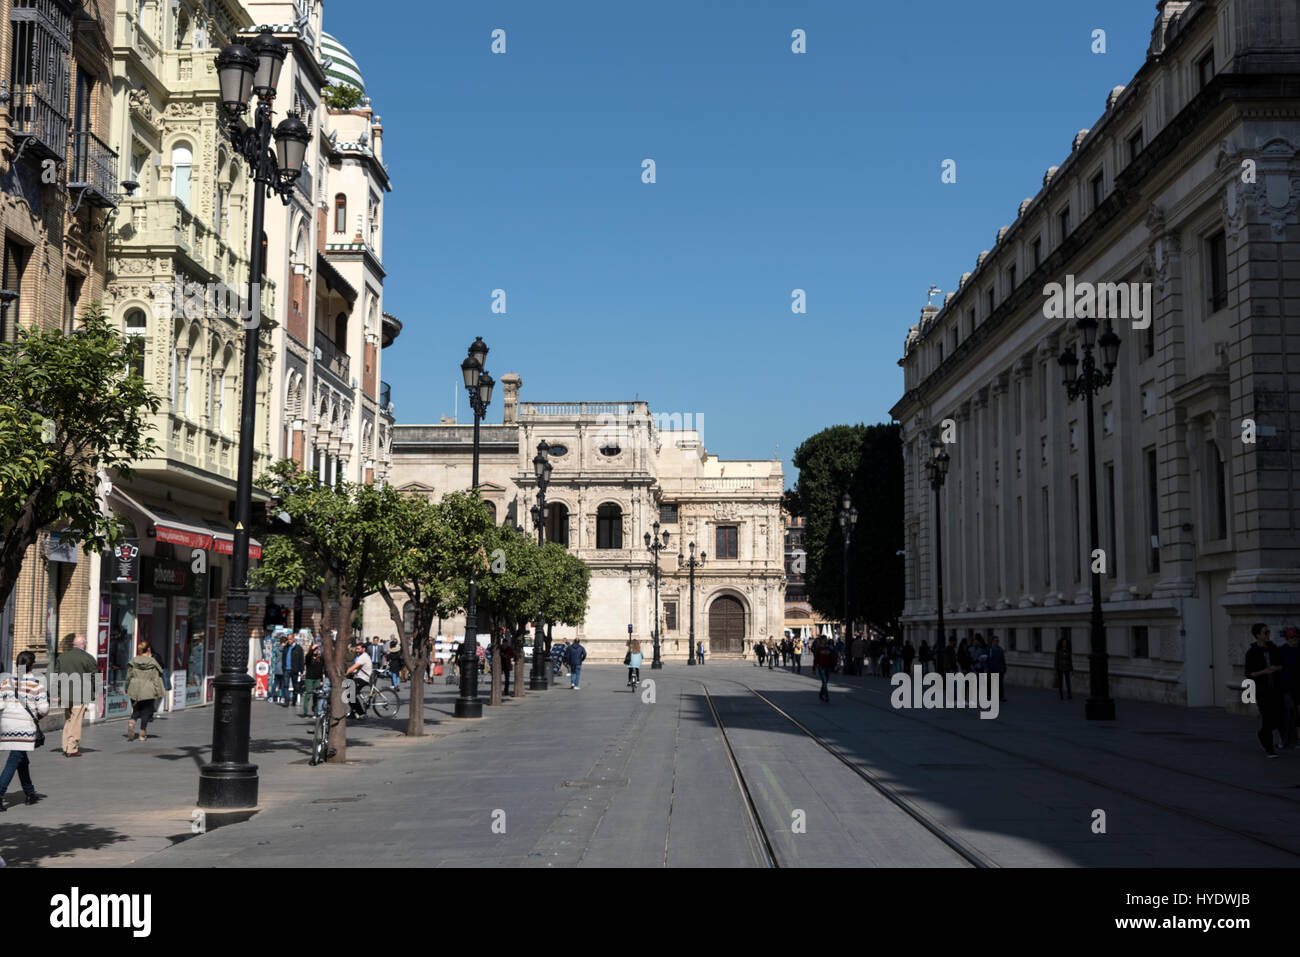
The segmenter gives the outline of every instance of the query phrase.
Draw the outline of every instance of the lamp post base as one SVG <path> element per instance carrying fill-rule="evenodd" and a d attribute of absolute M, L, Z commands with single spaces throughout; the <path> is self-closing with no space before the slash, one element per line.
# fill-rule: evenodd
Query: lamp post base
<path fill-rule="evenodd" d="M 1109 697 L 1102 698 L 1091 697 L 1086 700 L 1085 707 L 1086 720 L 1112 721 L 1116 719 L 1116 715 L 1114 699 Z"/>
<path fill-rule="evenodd" d="M 660 670 L 664 667 L 662 661 L 657 660 L 652 662 L 651 667 L 652 670 Z"/>
<path fill-rule="evenodd" d="M 219 764 L 210 764 L 200 768 L 198 807 L 208 809 L 226 809 L 255 808 L 258 802 L 259 779 L 256 765 L 230 762 Z"/>
<path fill-rule="evenodd" d="M 688 660 L 688 666 L 695 666 L 697 663 L 696 659 L 693 657 Z"/>
<path fill-rule="evenodd" d="M 482 718 L 482 703 L 480 699 L 474 698 L 464 698 L 458 697 L 455 702 L 454 713 L 454 718 Z"/>
<path fill-rule="evenodd" d="M 548 690 L 549 684 L 545 675 L 534 674 L 530 676 L 529 691 L 541 691 Z"/>

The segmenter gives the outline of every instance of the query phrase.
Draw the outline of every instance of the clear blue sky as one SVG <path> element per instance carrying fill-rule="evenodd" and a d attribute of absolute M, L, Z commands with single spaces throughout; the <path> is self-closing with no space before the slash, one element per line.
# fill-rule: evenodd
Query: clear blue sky
<path fill-rule="evenodd" d="M 525 400 L 649 400 L 654 412 L 702 414 L 707 448 L 727 459 L 783 457 L 789 485 L 795 478 L 789 459 L 800 440 L 834 423 L 886 421 L 903 385 L 897 359 L 931 282 L 948 292 L 1040 184 L 1043 171 L 1067 157 L 1074 133 L 1096 122 L 1111 87 L 1127 82 L 1142 62 L 1155 12 L 1153 3 L 1110 0 L 1076 4 L 1004 0 L 998 4 L 670 0 L 653 3 L 329 0 L 324 24 L 355 56 L 385 130 L 385 157 L 394 180 L 385 226 L 386 308 L 404 322 L 404 332 L 382 361 L 401 423 L 434 422 L 451 411 L 467 344 L 478 334 L 490 345 L 489 371 L 522 375 Z M 791 314 L 791 290 L 807 290 L 807 315 Z M 944 158 L 957 160 L 957 184 L 939 181 Z M 491 313 L 491 290 L 505 289 L 507 314 Z M 794 28 L 807 31 L 807 54 L 790 52 Z M 506 54 L 489 52 L 494 28 L 506 30 Z M 1105 29 L 1107 53 L 1091 53 L 1092 30 Z M 657 183 L 641 183 L 644 158 L 656 160 Z M 487 421 L 501 421 L 499 393 Z"/>

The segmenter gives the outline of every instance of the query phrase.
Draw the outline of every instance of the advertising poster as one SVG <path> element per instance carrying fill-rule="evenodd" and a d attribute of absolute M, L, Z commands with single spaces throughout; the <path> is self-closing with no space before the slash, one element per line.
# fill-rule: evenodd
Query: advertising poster
<path fill-rule="evenodd" d="M 255 670 L 255 697 L 258 699 L 266 699 L 269 694 L 270 663 L 266 660 L 260 660 L 256 663 Z"/>
<path fill-rule="evenodd" d="M 99 673 L 101 693 L 95 703 L 95 721 L 104 720 L 106 716 L 108 695 L 107 673 L 108 665 L 109 625 L 107 621 L 101 621 L 98 630 L 97 648 L 98 652 L 96 659 Z"/>
<path fill-rule="evenodd" d="M 182 670 L 174 670 L 172 676 L 171 709 L 175 711 L 185 708 L 187 691 L 186 680 L 186 671 Z"/>
<path fill-rule="evenodd" d="M 213 682 L 216 671 L 217 637 L 217 626 L 215 622 L 211 622 L 208 626 L 207 663 L 204 699 L 206 703 L 213 703 L 215 692 Z"/>

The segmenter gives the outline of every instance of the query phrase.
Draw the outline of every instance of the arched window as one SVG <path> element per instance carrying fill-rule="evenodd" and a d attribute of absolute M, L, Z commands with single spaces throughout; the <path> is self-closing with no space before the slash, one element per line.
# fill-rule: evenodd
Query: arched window
<path fill-rule="evenodd" d="M 546 521 L 546 540 L 558 543 L 568 548 L 569 543 L 569 510 L 563 503 L 548 503 L 548 515 Z"/>
<path fill-rule="evenodd" d="M 615 504 L 606 504 L 600 506 L 597 511 L 597 537 L 596 548 L 601 549 L 622 549 L 622 523 L 621 508 Z"/>
<path fill-rule="evenodd" d="M 485 505 L 487 506 L 493 525 L 497 524 L 497 510 L 496 503 L 491 501 L 485 501 Z"/>
<path fill-rule="evenodd" d="M 345 194 L 337 194 L 335 198 L 334 215 L 334 232 L 343 234 L 346 230 L 347 210 L 347 202 Z"/>
<path fill-rule="evenodd" d="M 144 378 L 144 353 L 145 337 L 147 330 L 147 318 L 145 313 L 137 308 L 127 312 L 125 319 L 125 333 L 130 354 L 127 372 Z"/>
<path fill-rule="evenodd" d="M 177 18 L 175 32 L 175 45 L 176 49 L 185 49 L 189 44 L 187 39 L 189 32 L 189 19 L 188 12 L 183 8 L 179 10 Z"/>
<path fill-rule="evenodd" d="M 172 195 L 180 200 L 188 210 L 190 204 L 190 198 L 192 155 L 191 149 L 187 145 L 179 144 L 172 149 Z"/>
<path fill-rule="evenodd" d="M 348 341 L 348 317 L 346 313 L 339 313 L 336 319 L 335 332 L 335 343 L 346 351 Z"/>

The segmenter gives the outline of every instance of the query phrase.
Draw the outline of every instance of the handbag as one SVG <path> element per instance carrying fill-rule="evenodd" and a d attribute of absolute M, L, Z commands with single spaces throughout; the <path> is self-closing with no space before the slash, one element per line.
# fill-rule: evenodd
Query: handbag
<path fill-rule="evenodd" d="M 623 664 L 626 666 L 630 666 L 631 656 L 631 652 L 629 651 L 625 654 L 625 658 Z"/>
<path fill-rule="evenodd" d="M 27 713 L 32 720 L 35 728 L 34 748 L 38 749 L 43 747 L 45 743 L 45 735 L 40 727 L 38 718 L 31 710 L 20 696 L 18 686 L 15 682 L 14 691 L 15 699 L 21 703 Z"/>

